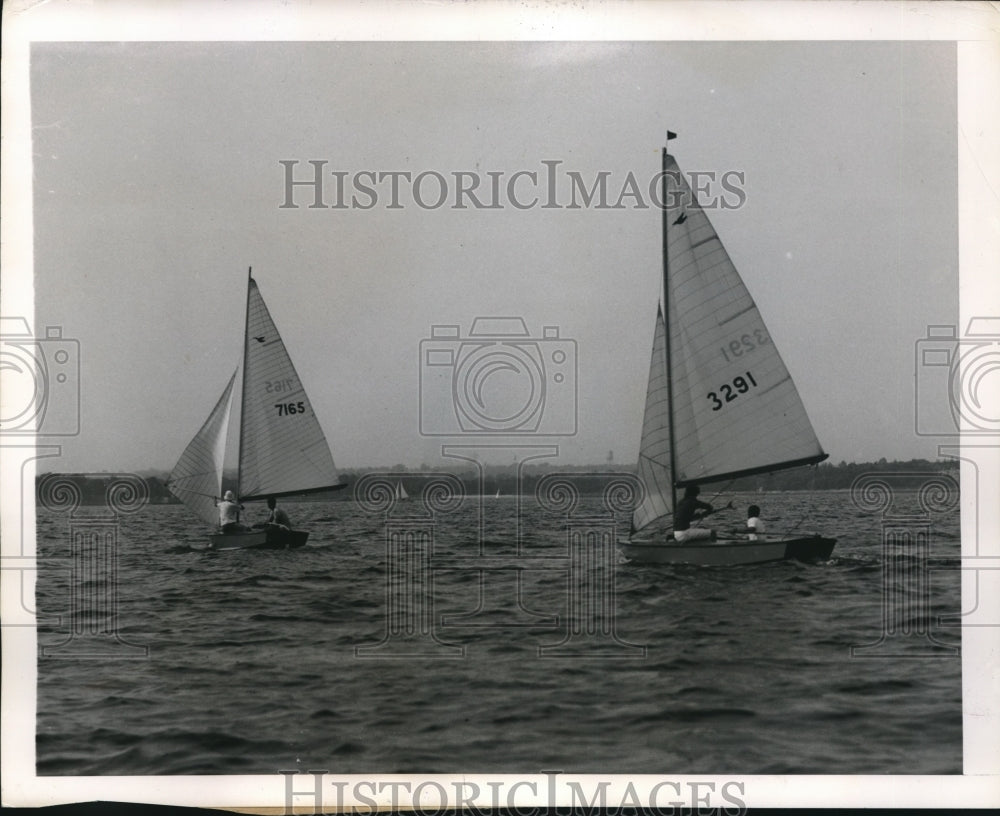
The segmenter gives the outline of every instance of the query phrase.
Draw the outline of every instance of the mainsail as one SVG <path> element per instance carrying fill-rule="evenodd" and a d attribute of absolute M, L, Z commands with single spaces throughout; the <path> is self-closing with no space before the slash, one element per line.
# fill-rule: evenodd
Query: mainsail
<path fill-rule="evenodd" d="M 222 395 L 203 425 L 184 451 L 172 472 L 167 485 L 170 491 L 206 523 L 213 524 L 218 523 L 217 501 L 221 495 L 224 457 L 234 384 L 236 376 L 235 370 Z"/>
<path fill-rule="evenodd" d="M 817 462 L 825 458 L 790 375 L 769 335 L 757 308 L 716 233 L 672 157 L 667 157 L 666 169 L 668 237 L 667 275 L 674 426 L 675 483 L 682 485 L 722 480 L 753 472 L 763 472 Z"/>
<path fill-rule="evenodd" d="M 239 497 L 243 500 L 312 492 L 341 486 L 329 446 L 298 376 L 255 282 L 250 278 L 248 292 L 239 465 Z"/>
<path fill-rule="evenodd" d="M 639 472 L 647 496 L 632 518 L 634 530 L 672 511 L 673 488 L 815 463 L 826 459 L 796 389 L 755 304 L 703 209 L 698 203 L 673 157 L 665 154 L 663 170 L 665 211 L 665 293 L 668 334 L 662 342 L 662 316 L 658 314 L 640 451 Z"/>

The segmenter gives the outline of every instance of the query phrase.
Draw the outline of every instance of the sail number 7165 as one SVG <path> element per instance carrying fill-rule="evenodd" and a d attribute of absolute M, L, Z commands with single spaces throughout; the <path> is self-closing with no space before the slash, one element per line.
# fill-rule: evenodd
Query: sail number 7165
<path fill-rule="evenodd" d="M 712 411 L 719 411 L 725 403 L 732 402 L 742 394 L 747 393 L 751 388 L 756 387 L 757 383 L 750 371 L 746 371 L 745 375 L 738 375 L 729 383 L 723 384 L 718 390 L 718 394 L 714 391 L 708 393 L 707 398 L 712 402 Z"/>
<path fill-rule="evenodd" d="M 305 413 L 306 411 L 304 402 L 300 401 L 299 402 L 279 403 L 275 404 L 275 408 L 277 408 L 279 417 L 301 413 Z"/>
<path fill-rule="evenodd" d="M 269 380 L 264 383 L 266 393 L 274 393 L 289 392 L 295 389 L 296 384 L 296 380 L 289 378 L 283 378 L 285 379 Z"/>

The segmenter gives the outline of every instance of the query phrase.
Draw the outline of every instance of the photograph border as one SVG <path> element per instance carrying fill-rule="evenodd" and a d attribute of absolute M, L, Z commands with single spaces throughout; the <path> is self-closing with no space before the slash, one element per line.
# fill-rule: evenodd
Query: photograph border
<path fill-rule="evenodd" d="M 973 317 L 1000 314 L 1000 237 L 995 226 L 1000 217 L 1000 13 L 992 4 L 789 2 L 632 4 L 624 2 L 541 3 L 532 6 L 511 2 L 414 4 L 404 3 L 265 2 L 245 5 L 219 2 L 136 2 L 127 4 L 81 0 L 47 4 L 21 0 L 3 6 L 2 252 L 3 316 L 33 316 L 32 176 L 29 62 L 32 41 L 404 41 L 600 40 L 729 41 L 936 40 L 957 43 L 959 308 L 961 328 Z M 1000 677 L 1000 596 L 981 592 L 986 574 L 1000 568 L 1000 521 L 994 497 L 1000 494 L 1000 439 L 963 437 L 959 445 L 961 482 L 977 489 L 962 493 L 962 626 L 963 775 L 948 776 L 750 776 L 744 775 L 588 776 L 539 772 L 525 776 L 500 774 L 354 775 L 321 778 L 324 807 L 389 808 L 404 784 L 420 789 L 419 798 L 395 802 L 398 806 L 455 807 L 464 790 L 466 807 L 506 807 L 529 808 L 570 804 L 568 782 L 577 781 L 588 791 L 607 781 L 607 803 L 631 805 L 629 786 L 642 804 L 666 806 L 668 797 L 650 800 L 652 790 L 666 782 L 716 796 L 684 806 L 753 807 L 995 807 L 1000 754 L 996 677 Z M 33 621 L 35 569 L 35 462 L 59 454 L 59 443 L 5 438 L 0 445 L 3 685 L 2 709 L 3 803 L 8 806 L 37 806 L 99 800 L 214 807 L 252 812 L 291 804 L 307 813 L 316 809 L 315 787 L 306 774 L 176 777 L 37 777 L 35 771 L 35 714 L 37 637 Z M 481 784 L 476 797 L 465 785 L 471 779 Z M 717 796 L 731 784 L 731 800 Z"/>

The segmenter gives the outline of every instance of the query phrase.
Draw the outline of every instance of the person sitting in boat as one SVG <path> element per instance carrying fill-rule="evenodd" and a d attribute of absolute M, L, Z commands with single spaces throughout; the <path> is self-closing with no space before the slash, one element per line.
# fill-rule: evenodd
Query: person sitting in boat
<path fill-rule="evenodd" d="M 748 540 L 758 540 L 758 534 L 763 534 L 765 530 L 763 521 L 760 518 L 760 508 L 756 505 L 749 505 L 747 513 L 747 527 L 749 531 Z"/>
<path fill-rule="evenodd" d="M 674 512 L 674 519 L 673 534 L 676 541 L 683 542 L 698 540 L 716 540 L 716 533 L 712 529 L 697 527 L 691 527 L 691 522 L 703 519 L 713 511 L 713 506 L 697 499 L 701 489 L 696 485 L 689 485 L 685 490 L 684 496 L 678 503 Z"/>
<path fill-rule="evenodd" d="M 267 505 L 269 509 L 269 515 L 264 526 L 269 526 L 278 527 L 287 530 L 291 530 L 291 523 L 288 515 L 285 510 L 276 506 L 276 498 L 273 496 L 267 498 Z"/>
<path fill-rule="evenodd" d="M 226 533 L 233 533 L 246 532 L 248 528 L 239 523 L 239 514 L 244 507 L 237 502 L 233 493 L 231 490 L 226 490 L 222 501 L 217 503 L 219 511 L 221 532 Z"/>

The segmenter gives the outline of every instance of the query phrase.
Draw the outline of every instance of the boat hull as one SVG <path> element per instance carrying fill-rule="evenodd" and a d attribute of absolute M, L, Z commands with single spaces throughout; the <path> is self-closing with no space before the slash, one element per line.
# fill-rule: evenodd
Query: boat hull
<path fill-rule="evenodd" d="M 277 528 L 269 528 L 239 533 L 222 533 L 210 535 L 211 548 L 216 550 L 235 549 L 287 549 L 301 547 L 307 542 L 309 533 L 304 531 L 284 530 Z"/>
<path fill-rule="evenodd" d="M 703 541 L 687 544 L 668 542 L 629 542 L 620 546 L 624 555 L 632 561 L 648 563 L 676 563 L 709 566 L 742 565 L 790 559 L 802 561 L 815 561 L 829 558 L 837 540 L 818 536 L 791 538 L 762 538 L 757 540 L 731 540 Z"/>

